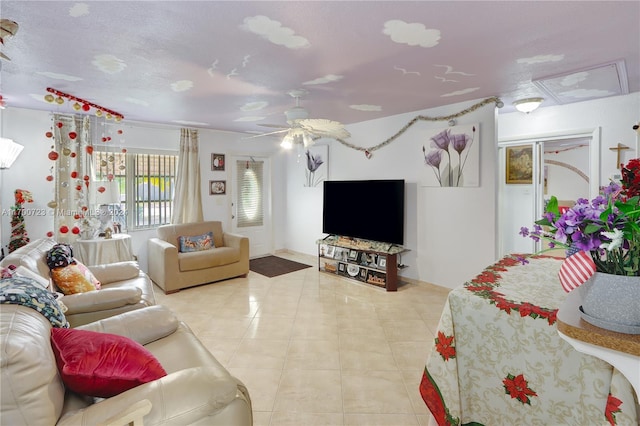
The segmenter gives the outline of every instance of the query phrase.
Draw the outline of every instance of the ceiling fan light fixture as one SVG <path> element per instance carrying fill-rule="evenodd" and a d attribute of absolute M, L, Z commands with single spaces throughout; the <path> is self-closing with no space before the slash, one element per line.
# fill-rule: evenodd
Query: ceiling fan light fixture
<path fill-rule="evenodd" d="M 284 137 L 280 145 L 284 149 L 288 150 L 292 149 L 294 141 L 293 135 L 292 137 L 289 131 Z"/>
<path fill-rule="evenodd" d="M 518 111 L 528 114 L 533 111 L 537 109 L 544 100 L 544 98 L 540 97 L 536 97 L 532 98 L 527 98 L 518 100 L 513 102 L 513 104 Z"/>

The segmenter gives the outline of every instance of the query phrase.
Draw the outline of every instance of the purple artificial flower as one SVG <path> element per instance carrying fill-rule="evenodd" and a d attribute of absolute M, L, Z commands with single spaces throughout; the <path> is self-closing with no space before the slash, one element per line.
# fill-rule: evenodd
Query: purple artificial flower
<path fill-rule="evenodd" d="M 526 227 L 521 227 L 520 230 L 519 234 L 523 236 L 523 237 L 527 237 L 529 234 L 529 229 Z"/>
<path fill-rule="evenodd" d="M 450 137 L 449 135 L 450 129 L 446 129 L 431 138 L 432 142 L 432 147 L 436 147 L 443 150 L 448 151 L 448 147 L 450 142 Z"/>
<path fill-rule="evenodd" d="M 432 150 L 426 155 L 425 160 L 426 164 L 436 168 L 439 168 L 441 162 L 442 156 L 441 158 L 442 152 L 439 150 Z"/>
<path fill-rule="evenodd" d="M 319 154 L 316 157 L 307 150 L 306 152 L 307 160 L 307 167 L 310 172 L 315 172 L 324 162 Z"/>
<path fill-rule="evenodd" d="M 466 148 L 467 144 L 470 139 L 468 135 L 466 134 L 456 134 L 454 135 L 450 135 L 450 139 L 454 150 L 458 152 L 458 154 L 461 154 L 464 149 Z"/>
<path fill-rule="evenodd" d="M 523 264 L 521 265 L 525 265 L 529 263 L 529 262 L 525 257 L 521 256 L 517 256 L 517 260 L 518 260 Z"/>

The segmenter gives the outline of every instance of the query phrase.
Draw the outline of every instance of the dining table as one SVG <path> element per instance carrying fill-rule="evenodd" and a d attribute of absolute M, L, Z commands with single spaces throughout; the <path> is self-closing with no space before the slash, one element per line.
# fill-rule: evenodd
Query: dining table
<path fill-rule="evenodd" d="M 638 425 L 637 397 L 629 381 L 617 370 L 602 359 L 579 352 L 558 334 L 557 311 L 567 296 L 557 277 L 563 259 L 543 255 L 509 254 L 486 268 L 471 280 L 449 292 L 425 365 L 419 389 L 423 399 L 438 425 Z"/>

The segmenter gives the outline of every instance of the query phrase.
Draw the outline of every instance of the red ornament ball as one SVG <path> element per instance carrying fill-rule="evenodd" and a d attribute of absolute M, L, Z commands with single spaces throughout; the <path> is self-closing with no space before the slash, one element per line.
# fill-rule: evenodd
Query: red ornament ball
<path fill-rule="evenodd" d="M 74 217 L 75 220 L 77 220 L 81 218 L 81 215 L 79 214 L 75 214 Z"/>
<path fill-rule="evenodd" d="M 78 234 L 80 233 L 80 229 L 76 226 L 74 226 L 71 231 L 72 231 L 72 233 L 77 235 Z"/>
<path fill-rule="evenodd" d="M 70 175 L 73 179 L 77 178 L 78 175 L 77 171 L 72 171 Z"/>
<path fill-rule="evenodd" d="M 73 140 L 76 139 L 77 135 L 77 133 L 75 132 L 69 132 L 68 137 L 69 135 L 69 138 Z"/>
<path fill-rule="evenodd" d="M 87 206 L 83 206 L 81 209 L 83 210 L 81 211 L 87 211 L 88 209 L 88 207 Z"/>
<path fill-rule="evenodd" d="M 118 130 L 117 131 L 118 134 L 123 134 L 123 130 L 120 129 Z"/>
<path fill-rule="evenodd" d="M 114 179 L 114 175 L 110 173 L 106 175 L 108 176 L 107 177 L 108 181 L 112 181 Z"/>
<path fill-rule="evenodd" d="M 53 237 L 53 233 L 54 232 L 50 231 L 46 233 L 46 236 L 50 238 Z"/>
<path fill-rule="evenodd" d="M 92 154 L 94 149 L 93 150 L 93 146 L 90 145 L 85 148 L 87 153 L 90 155 Z"/>
<path fill-rule="evenodd" d="M 90 179 L 91 178 L 87 175 L 84 175 L 83 178 L 84 181 L 89 181 Z"/>
<path fill-rule="evenodd" d="M 105 192 L 106 188 L 103 186 L 101 186 L 97 188 L 97 190 L 100 194 L 101 193 Z"/>
<path fill-rule="evenodd" d="M 53 181 L 54 177 L 52 175 L 48 175 L 46 178 L 46 180 L 50 182 Z"/>
<path fill-rule="evenodd" d="M 122 153 L 126 153 L 127 151 L 126 147 L 125 149 L 124 147 L 121 151 Z"/>
<path fill-rule="evenodd" d="M 82 107 L 82 110 L 85 111 L 85 112 L 90 110 L 90 105 L 86 104 L 85 103 Z"/>
<path fill-rule="evenodd" d="M 56 151 L 52 151 L 48 154 L 48 158 L 53 161 L 57 160 L 59 156 L 59 155 Z"/>
<path fill-rule="evenodd" d="M 61 122 L 57 122 L 56 124 L 58 128 L 62 128 L 63 127 L 63 123 Z"/>
<path fill-rule="evenodd" d="M 74 158 L 78 155 L 74 152 L 72 152 L 70 155 L 70 157 Z"/>
<path fill-rule="evenodd" d="M 45 135 L 48 139 L 49 138 L 53 137 L 53 133 L 50 131 L 49 131 L 45 133 Z"/>
<path fill-rule="evenodd" d="M 59 230 L 61 233 L 65 234 L 69 232 L 69 228 L 65 225 L 64 225 L 60 227 Z"/>
<path fill-rule="evenodd" d="M 74 188 L 78 191 L 81 191 L 82 190 L 82 186 L 80 185 L 78 185 Z"/>

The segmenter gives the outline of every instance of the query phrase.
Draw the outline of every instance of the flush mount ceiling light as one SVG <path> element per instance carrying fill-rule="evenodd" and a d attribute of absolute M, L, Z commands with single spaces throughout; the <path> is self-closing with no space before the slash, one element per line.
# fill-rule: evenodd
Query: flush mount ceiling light
<path fill-rule="evenodd" d="M 515 101 L 513 104 L 518 111 L 523 112 L 528 114 L 538 108 L 544 99 L 540 97 L 533 98 L 528 98 Z"/>

